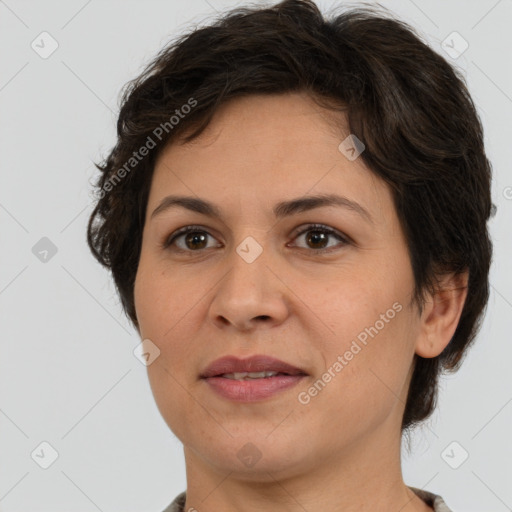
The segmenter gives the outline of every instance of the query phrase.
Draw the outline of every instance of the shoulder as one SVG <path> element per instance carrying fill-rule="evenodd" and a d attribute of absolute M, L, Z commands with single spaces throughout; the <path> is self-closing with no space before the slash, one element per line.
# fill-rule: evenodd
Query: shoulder
<path fill-rule="evenodd" d="M 163 512 L 183 512 L 184 510 L 185 503 L 186 497 L 186 491 L 184 491 L 178 495 L 173 501 Z"/>
<path fill-rule="evenodd" d="M 409 486 L 409 490 L 410 489 L 419 497 L 429 505 L 432 506 L 435 512 L 453 512 L 446 504 L 442 497 L 438 495 L 428 491 Z"/>
<path fill-rule="evenodd" d="M 412 487 L 408 487 L 418 496 L 429 505 L 433 507 L 435 512 L 453 512 L 448 507 L 441 496 L 435 494 L 424 490 Z M 186 491 L 182 491 L 163 512 L 184 512 L 184 507 L 186 499 Z"/>

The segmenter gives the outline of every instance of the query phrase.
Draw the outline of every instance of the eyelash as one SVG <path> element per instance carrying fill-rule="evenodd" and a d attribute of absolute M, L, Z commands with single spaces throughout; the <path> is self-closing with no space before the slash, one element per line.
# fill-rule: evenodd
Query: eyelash
<path fill-rule="evenodd" d="M 311 231 L 318 231 L 337 238 L 341 243 L 341 247 L 351 243 L 349 237 L 343 235 L 339 232 L 321 224 L 311 224 L 306 226 L 306 228 L 296 234 L 293 238 L 297 238 Z M 191 232 L 205 233 L 209 236 L 211 236 L 205 229 L 200 226 L 191 225 L 180 229 L 165 239 L 161 245 L 162 249 L 170 249 L 170 248 L 178 238 Z M 331 252 L 336 248 L 332 248 L 314 249 L 310 249 L 317 253 L 326 253 Z M 188 253 L 200 252 L 203 250 L 175 249 L 177 252 Z"/>

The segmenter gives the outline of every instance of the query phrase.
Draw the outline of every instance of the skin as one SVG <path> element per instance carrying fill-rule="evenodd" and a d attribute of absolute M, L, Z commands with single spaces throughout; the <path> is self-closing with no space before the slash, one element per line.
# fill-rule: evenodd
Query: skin
<path fill-rule="evenodd" d="M 158 157 L 149 197 L 140 260 L 135 283 L 135 305 L 142 339 L 149 339 L 160 349 L 160 355 L 148 368 L 148 377 L 158 407 L 166 423 L 184 445 L 187 474 L 187 509 L 202 511 L 288 511 L 432 511 L 404 484 L 400 464 L 401 423 L 415 353 L 425 357 L 436 357 L 448 343 L 455 331 L 466 295 L 464 277 L 445 276 L 444 290 L 429 298 L 421 315 L 411 300 L 414 283 L 406 242 L 387 185 L 365 167 L 361 157 L 351 162 L 337 148 L 348 132 L 343 114 L 326 111 L 302 93 L 270 96 L 250 96 L 223 104 L 204 134 L 190 143 L 173 142 Z M 250 403 L 232 402 L 214 393 L 198 375 L 212 360 L 231 354 L 241 358 L 256 354 L 267 354 L 304 369 L 309 374 L 296 386 L 262 401 Z M 396 302 L 403 307 L 306 405 L 299 402 L 298 394 L 309 389 L 346 351 L 365 327 L 373 326 Z M 337 206 L 321 207 L 276 220 L 271 210 L 276 203 L 307 195 L 337 193 L 359 203 L 370 213 L 373 223 L 352 210 Z M 221 220 L 179 207 L 168 209 L 152 218 L 151 214 L 169 194 L 198 197 L 214 203 L 223 211 Z M 206 240 L 186 242 L 186 234 L 164 249 L 161 244 L 173 233 L 187 225 L 199 225 Z M 235 251 L 247 236 L 253 237 L 264 251 L 250 264 Z M 312 222 L 322 224 L 351 239 L 345 244 L 331 234 L 324 242 L 310 238 L 316 229 L 304 232 Z M 261 458 L 249 468 L 236 455 L 248 442 Z"/>

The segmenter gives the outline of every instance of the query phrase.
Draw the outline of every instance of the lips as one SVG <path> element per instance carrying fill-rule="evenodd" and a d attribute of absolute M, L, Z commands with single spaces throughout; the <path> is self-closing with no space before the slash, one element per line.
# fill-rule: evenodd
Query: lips
<path fill-rule="evenodd" d="M 205 370 L 199 376 L 205 379 L 213 377 L 218 377 L 226 374 L 264 372 L 274 372 L 290 376 L 307 375 L 305 371 L 288 363 L 269 356 L 261 355 L 257 355 L 244 359 L 240 359 L 234 356 L 228 356 L 217 359 L 207 366 Z"/>
<path fill-rule="evenodd" d="M 302 369 L 280 360 L 265 355 L 258 355 L 244 359 L 240 359 L 234 356 L 223 357 L 212 362 L 200 375 L 201 380 L 207 384 L 208 388 L 221 398 L 234 402 L 245 403 L 265 401 L 274 397 L 295 386 L 306 377 L 307 373 Z"/>

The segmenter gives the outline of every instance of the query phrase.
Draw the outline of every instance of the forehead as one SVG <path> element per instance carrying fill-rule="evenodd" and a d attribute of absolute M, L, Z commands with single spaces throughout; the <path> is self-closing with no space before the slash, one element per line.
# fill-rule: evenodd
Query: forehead
<path fill-rule="evenodd" d="M 335 150 L 338 145 L 349 133 L 346 116 L 343 111 L 335 111 L 321 107 L 307 93 L 298 92 L 282 94 L 253 95 L 232 99 L 224 103 L 216 110 L 212 119 L 201 135 L 188 143 L 183 144 L 181 138 L 172 143 L 167 147 L 195 150 L 199 149 L 206 154 L 210 147 L 212 152 L 228 147 L 233 150 L 236 145 L 240 151 L 257 146 L 271 147 L 282 154 L 291 149 L 296 153 L 302 150 L 306 151 L 313 145 L 334 145 Z"/>
<path fill-rule="evenodd" d="M 380 209 L 390 207 L 391 197 L 387 185 L 367 168 L 361 157 L 351 161 L 339 147 L 349 134 L 345 113 L 325 110 L 304 93 L 290 93 L 281 95 L 255 95 L 232 100 L 220 107 L 203 133 L 185 145 L 178 140 L 171 143 L 163 150 L 156 162 L 150 199 L 153 203 L 165 194 L 176 193 L 209 197 L 221 203 L 234 197 L 244 204 L 270 208 L 279 201 L 308 194 L 322 194 L 339 193 L 366 205 L 378 215 Z"/>

